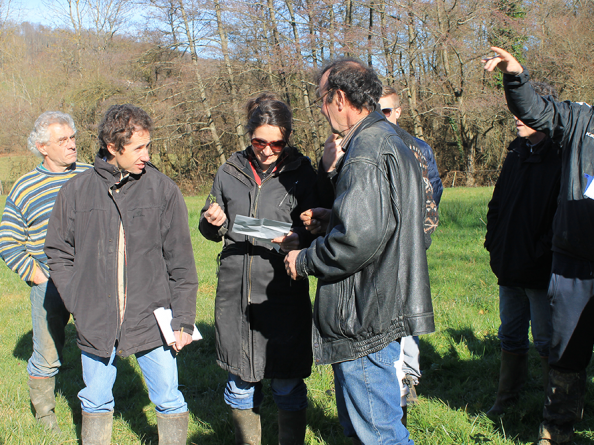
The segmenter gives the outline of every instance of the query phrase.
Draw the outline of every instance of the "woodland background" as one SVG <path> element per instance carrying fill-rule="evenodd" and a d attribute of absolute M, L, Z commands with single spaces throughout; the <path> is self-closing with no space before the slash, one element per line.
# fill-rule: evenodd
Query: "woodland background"
<path fill-rule="evenodd" d="M 501 46 L 513 52 L 528 67 L 532 77 L 555 85 L 562 99 L 594 103 L 594 0 L 190 0 L 63 0 L 45 1 L 56 26 L 35 25 L 20 18 L 14 0 L 0 0 L 0 154 L 18 159 L 26 152 L 26 139 L 38 114 L 54 108 L 73 114 L 78 130 L 77 142 L 81 160 L 91 161 L 97 148 L 95 137 L 100 116 L 114 103 L 133 103 L 147 110 L 156 123 L 152 161 L 189 193 L 195 192 L 203 185 L 209 185 L 218 166 L 232 153 L 246 146 L 244 105 L 247 98 L 264 91 L 274 91 L 293 108 L 296 123 L 292 142 L 313 159 L 319 156 L 329 129 L 316 104 L 315 74 L 328 60 L 342 56 L 356 57 L 374 66 L 384 82 L 399 90 L 404 110 L 401 126 L 429 143 L 434 149 L 445 186 L 490 184 L 496 178 L 515 128 L 501 89 L 501 76 L 485 74 L 479 59 L 489 54 L 489 45 Z M 13 180 L 31 166 L 19 161 L 9 167 Z"/>

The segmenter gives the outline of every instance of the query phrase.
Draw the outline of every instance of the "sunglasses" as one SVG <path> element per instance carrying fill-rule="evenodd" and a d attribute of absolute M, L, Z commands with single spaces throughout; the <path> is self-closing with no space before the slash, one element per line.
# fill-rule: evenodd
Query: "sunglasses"
<path fill-rule="evenodd" d="M 265 147 L 269 146 L 274 153 L 279 153 L 283 150 L 286 145 L 286 140 L 271 141 L 271 142 L 261 139 L 257 138 L 253 138 L 251 141 L 252 147 L 259 150 L 263 150 Z"/>
<path fill-rule="evenodd" d="M 394 109 L 392 108 L 384 108 L 381 110 L 383 114 L 384 114 L 386 118 L 390 117 Z"/>

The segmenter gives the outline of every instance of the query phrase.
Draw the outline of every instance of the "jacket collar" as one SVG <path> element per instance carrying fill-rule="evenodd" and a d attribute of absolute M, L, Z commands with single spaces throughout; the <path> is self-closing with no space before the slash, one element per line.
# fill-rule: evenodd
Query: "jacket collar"
<path fill-rule="evenodd" d="M 372 112 L 360 122 L 354 132 L 350 134 L 345 146 L 343 146 L 343 151 L 347 152 L 351 142 L 361 131 L 368 128 L 378 122 L 386 120 L 378 105 L 377 104 L 375 110 Z"/>
<path fill-rule="evenodd" d="M 107 184 L 110 188 L 121 181 L 125 177 L 128 181 L 137 180 L 145 174 L 145 171 L 139 175 L 130 174 L 130 173 L 121 171 L 114 165 L 109 163 L 101 157 L 96 156 L 94 164 L 94 169 L 103 179 Z"/>
<path fill-rule="evenodd" d="M 526 138 L 518 138 L 518 144 L 511 144 L 510 149 L 516 152 L 522 162 L 533 163 L 540 163 L 545 160 L 552 149 L 553 143 L 551 139 L 546 136 L 542 141 L 535 145 L 531 146 Z"/>
<path fill-rule="evenodd" d="M 286 158 L 278 169 L 270 175 L 278 175 L 281 173 L 298 169 L 305 157 L 294 147 L 288 147 L 287 150 L 289 150 Z M 249 155 L 247 149 L 242 151 L 234 153 L 227 162 L 227 164 L 231 165 L 247 174 L 248 176 L 252 177 L 251 168 L 249 165 Z"/>

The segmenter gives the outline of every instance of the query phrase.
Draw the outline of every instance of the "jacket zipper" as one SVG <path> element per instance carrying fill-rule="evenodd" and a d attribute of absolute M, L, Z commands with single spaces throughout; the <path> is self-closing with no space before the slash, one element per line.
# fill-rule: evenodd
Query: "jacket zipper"
<path fill-rule="evenodd" d="M 248 305 L 252 304 L 251 303 L 251 291 L 252 287 L 251 276 L 251 272 L 253 257 L 253 242 L 250 242 L 250 258 L 248 270 Z M 252 211 L 250 216 L 254 218 L 256 217 L 258 206 L 258 202 L 259 196 L 261 189 L 264 184 L 267 180 L 273 176 L 271 175 L 262 181 L 261 185 L 258 185 L 258 189 L 254 201 L 254 207 Z M 255 241 L 255 238 L 252 238 L 252 241 Z"/>

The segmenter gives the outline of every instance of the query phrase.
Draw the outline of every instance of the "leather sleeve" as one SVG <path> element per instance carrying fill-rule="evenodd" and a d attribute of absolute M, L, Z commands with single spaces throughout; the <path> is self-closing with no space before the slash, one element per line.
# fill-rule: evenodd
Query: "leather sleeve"
<path fill-rule="evenodd" d="M 300 253 L 296 261 L 297 271 L 301 276 L 313 275 L 326 281 L 337 281 L 353 274 L 364 268 L 382 253 L 396 226 L 396 222 L 390 200 L 390 188 L 386 177 L 375 162 L 361 158 L 345 161 L 336 186 L 336 198 L 332 208 L 331 231 L 324 237 L 317 238 L 311 246 Z"/>

